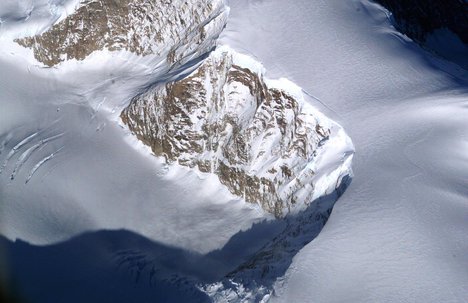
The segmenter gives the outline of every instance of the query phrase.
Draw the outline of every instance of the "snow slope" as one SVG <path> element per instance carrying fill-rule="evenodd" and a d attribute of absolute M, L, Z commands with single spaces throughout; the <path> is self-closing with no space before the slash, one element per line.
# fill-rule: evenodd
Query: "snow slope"
<path fill-rule="evenodd" d="M 160 49 L 147 43 L 146 36 L 129 34 L 125 41 L 151 48 L 152 52 L 138 55 L 129 49 L 120 49 L 111 44 L 78 58 L 65 56 L 62 62 L 55 62 L 56 54 L 49 36 L 62 36 L 65 51 L 77 44 L 75 51 L 80 51 L 79 14 L 93 2 L 46 2 L 39 0 L 27 4 L 8 2 L 1 6 L 4 26 L 0 31 L 2 44 L 0 55 L 3 72 L 0 79 L 2 104 L 1 143 L 2 149 L 0 169 L 2 204 L 2 234 L 11 239 L 20 238 L 34 244 L 46 244 L 65 240 L 82 232 L 92 230 L 126 228 L 158 241 L 200 252 L 206 252 L 217 248 L 233 234 L 259 220 L 272 217 L 261 213 L 257 207 L 248 206 L 221 187 L 219 181 L 208 174 L 187 173 L 187 169 L 174 166 L 169 168 L 150 156 L 150 152 L 133 138 L 115 121 L 122 108 L 127 105 L 130 99 L 149 85 L 188 74 L 199 65 L 205 53 L 211 50 L 226 21 L 229 10 L 221 0 L 215 1 L 210 4 L 178 1 L 160 8 L 169 12 L 180 6 L 176 21 L 167 21 L 168 27 L 160 20 L 150 25 L 150 33 L 161 30 L 163 43 Z M 320 149 L 314 179 L 318 186 L 311 198 L 315 199 L 334 190 L 342 176 L 341 168 L 348 173 L 351 156 L 343 165 L 341 155 L 352 149 L 350 141 L 339 126 L 313 110 L 315 118 L 334 134 L 332 139 Z M 34 59 L 32 51 L 22 46 L 14 39 L 35 34 L 34 54 L 39 61 L 45 53 L 47 66 Z M 121 25 L 118 18 L 96 33 L 95 39 L 111 39 L 112 31 Z M 303 98 L 298 88 L 286 81 L 270 81 L 271 87 L 287 87 L 297 98 Z M 203 207 L 223 209 L 212 220 L 198 219 L 196 213 L 205 218 L 210 218 L 210 211 Z M 131 26 L 135 21 L 137 26 L 146 20 L 134 19 L 137 9 L 128 11 Z M 93 28 L 93 21 L 86 19 L 80 26 Z M 238 55 L 239 60 L 259 65 L 247 57 Z M 148 11 L 157 15 L 161 13 L 149 4 Z M 135 153 L 129 145 L 137 146 L 143 153 Z M 194 19 L 194 22 L 178 22 L 180 18 Z M 111 18 L 114 11 L 109 9 L 104 17 Z M 112 2 L 98 1 L 105 8 Z M 176 190 L 183 183 L 185 191 Z M 184 211 L 191 220 L 184 220 Z M 226 232 L 212 233 L 213 229 Z M 153 166 L 144 165 L 149 160 Z"/>
<path fill-rule="evenodd" d="M 28 300 L 80 302 L 80 296 L 92 289 L 90 301 L 104 297 L 111 302 L 125 302 L 125 296 L 108 292 L 107 288 L 128 289 L 135 283 L 143 290 L 134 296 L 142 300 L 150 296 L 161 298 L 169 294 L 161 286 L 153 288 L 153 282 L 169 285 L 171 297 L 185 289 L 199 293 L 202 301 L 209 298 L 201 290 L 206 285 L 224 280 L 230 272 L 236 271 L 255 292 L 256 282 L 266 287 L 265 294 L 269 294 L 273 282 L 284 274 L 294 255 L 320 231 L 327 219 L 331 208 L 348 183 L 352 153 L 352 144 L 341 127 L 305 105 L 333 135 L 321 148 L 314 167 L 316 188 L 311 199 L 324 195 L 303 214 L 279 220 L 230 193 L 214 175 L 196 173 L 180 166 L 167 166 L 152 155 L 150 150 L 136 140 L 116 118 L 131 98 L 154 84 L 182 77 L 197 67 L 212 48 L 226 20 L 228 9 L 217 6 L 206 6 L 217 10 L 203 19 L 197 14 L 193 18 L 202 24 L 201 30 L 187 33 L 173 21 L 170 28 L 178 35 L 166 37 L 170 43 L 160 54 L 139 55 L 125 50 L 95 50 L 83 57 L 71 58 L 54 54 L 51 61 L 38 62 L 33 58 L 44 59 L 41 55 L 56 51 L 49 45 L 55 36 L 64 35 L 71 45 L 80 37 L 76 35 L 75 11 L 68 10 L 77 3 L 72 1 L 38 1 L 23 5 L 9 1 L 1 7 L 2 23 L 0 30 L 0 105 L 0 220 L 2 253 L 11 259 L 12 283 Z M 272 81 L 265 79 L 272 88 L 287 90 L 297 98 L 303 99 L 301 90 L 284 79 Z M 18 44 L 14 39 L 43 33 L 46 38 L 37 44 L 29 44 L 40 56 Z M 269 275 L 250 281 L 251 271 L 260 272 L 271 263 L 276 267 Z M 47 27 L 71 17 L 73 27 L 60 26 L 50 35 Z M 207 13 L 199 2 L 178 1 L 185 8 L 191 5 Z M 9 276 L 7 267 L 1 267 L 1 276 Z M 58 282 L 67 292 L 55 291 Z M 122 279 L 113 277 L 120 271 L 124 271 Z"/>
<path fill-rule="evenodd" d="M 18 4 L 9 6 L 4 3 L 2 14 L 12 18 L 5 18 L 1 33 L 0 63 L 1 67 L 0 80 L 0 167 L 1 233 L 9 239 L 19 238 L 32 244 L 48 244 L 66 240 L 83 232 L 105 229 L 129 229 L 153 240 L 203 253 L 221 247 L 234 234 L 267 217 L 256 207 L 245 204 L 222 187 L 216 179 L 203 178 L 179 168 L 168 168 L 155 158 L 116 121 L 120 111 L 142 87 L 155 81 L 171 67 L 166 63 L 166 57 L 138 57 L 124 51 L 111 53 L 107 51 L 98 52 L 83 61 L 70 60 L 57 68 L 45 69 L 33 59 L 32 53 L 13 42 L 12 38 L 37 30 L 42 23 L 49 24 L 57 19 L 57 15 L 47 10 L 52 2 L 33 1 L 30 8 Z M 195 59 L 210 50 L 223 24 L 218 24 L 197 51 L 192 49 L 182 63 Z M 38 17 L 25 20 L 11 17 L 13 11 L 27 16 L 23 9 Z"/>
<path fill-rule="evenodd" d="M 96 81 L 93 77 L 71 82 L 59 72 L 52 78 L 45 77 L 39 66 L 29 66 L 23 58 L 32 58 L 31 54 L 3 42 L 11 40 L 3 34 L 0 51 L 0 142 L 2 173 L 0 177 L 1 233 L 10 239 L 20 238 L 32 244 L 48 244 L 73 239 L 62 244 L 42 247 L 10 242 L 18 271 L 32 298 L 41 293 L 43 302 L 49 298 L 43 292 L 62 282 L 66 287 L 81 285 L 83 289 L 72 288 L 60 298 L 69 302 L 80 300 L 84 290 L 97 290 L 91 277 L 113 280 L 118 278 L 109 271 L 120 259 L 109 259 L 115 252 L 112 248 L 123 249 L 124 279 L 140 274 L 141 254 L 164 268 L 175 269 L 174 263 L 187 265 L 188 275 L 210 275 L 207 285 L 218 280 L 219 275 L 259 248 L 263 255 L 253 259 L 263 266 L 231 274 L 233 281 L 267 282 L 275 286 L 275 302 L 466 302 L 468 286 L 468 224 L 467 179 L 468 118 L 466 72 L 452 64 L 432 57 L 393 29 L 384 10 L 368 1 L 304 0 L 289 2 L 278 0 L 231 0 L 231 17 L 221 41 L 265 64 L 268 78 L 286 77 L 303 87 L 311 103 L 323 102 L 322 110 L 342 124 L 354 141 L 357 152 L 354 162 L 355 179 L 335 208 L 330 220 L 317 238 L 298 252 L 291 265 L 290 260 L 302 246 L 291 245 L 289 235 L 301 232 L 298 240 L 310 241 L 322 227 L 324 220 L 317 226 L 295 226 L 268 243 L 288 222 L 263 221 L 265 214 L 234 197 L 214 179 L 204 179 L 166 167 L 155 159 L 125 131 L 109 119 L 108 110 L 116 109 L 129 100 L 118 100 L 117 96 L 129 96 L 140 79 L 129 77 L 125 66 L 116 72 L 119 85 L 103 84 L 112 98 L 108 100 L 98 93 L 103 86 L 80 94 L 80 84 Z M 2 29 L 9 31 L 9 19 L 27 28 L 28 20 L 42 20 L 46 25 L 55 14 L 36 14 L 29 14 L 2 14 Z M 139 236 L 110 236 L 99 233 L 77 238 L 73 237 L 86 231 L 121 228 L 137 232 Z M 120 282 L 116 287 L 127 287 L 146 301 L 148 289 L 139 284 L 134 288 Z M 239 300 L 232 292 L 211 293 L 212 298 Z M 275 272 L 268 274 L 265 281 L 255 278 L 271 265 Z M 76 274 L 72 284 L 65 284 L 64 272 Z M 15 3 L 6 0 L 0 5 L 16 12 Z M 277 258 L 283 252 L 276 247 L 291 248 L 286 258 Z M 109 79 L 109 70 L 94 76 Z M 116 56 L 114 63 L 124 63 L 125 56 Z M 72 5 L 73 1 L 46 2 Z M 151 269 L 143 268 L 143 274 L 151 276 Z M 131 144 L 144 150 L 136 154 Z M 55 273 L 46 280 L 42 272 Z M 306 215 L 301 223 L 312 223 Z M 223 258 L 216 257 L 219 247 Z M 113 288 L 102 288 L 108 294 Z M 26 3 L 47 3 L 40 0 Z M 135 254 L 130 248 L 141 249 Z"/>
<path fill-rule="evenodd" d="M 279 0 L 258 1 L 232 0 L 231 5 L 231 19 L 221 41 L 255 56 L 264 63 L 272 78 L 282 74 L 313 94 L 324 103 L 348 132 L 356 147 L 353 183 L 336 205 L 327 224 L 318 237 L 296 255 L 283 283 L 277 283 L 273 302 L 468 302 L 468 153 L 468 99 L 467 72 L 453 64 L 433 57 L 394 30 L 387 17 L 389 13 L 370 1 L 296 1 L 292 3 Z"/>

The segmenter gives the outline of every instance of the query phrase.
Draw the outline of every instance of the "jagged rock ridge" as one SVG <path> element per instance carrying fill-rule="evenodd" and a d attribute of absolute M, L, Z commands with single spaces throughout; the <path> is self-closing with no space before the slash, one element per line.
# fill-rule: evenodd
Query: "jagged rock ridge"
<path fill-rule="evenodd" d="M 330 134 L 328 123 L 320 120 L 303 100 L 302 96 L 292 84 L 282 86 L 264 79 L 262 71 L 239 55 L 226 48 L 215 51 L 194 73 L 182 80 L 153 88 L 147 92 L 134 98 L 129 107 L 124 110 L 121 115 L 122 120 L 139 139 L 151 148 L 156 155 L 165 157 L 168 162 L 176 162 L 184 166 L 197 167 L 200 171 L 216 174 L 221 182 L 233 193 L 252 203 L 259 203 L 263 208 L 279 217 L 283 216 L 296 203 L 311 203 L 314 192 L 313 179 L 315 175 L 313 163 Z"/>
<path fill-rule="evenodd" d="M 214 27 L 218 27 L 215 23 L 225 23 L 226 16 L 225 3 L 221 0 L 212 0 L 190 1 L 176 0 L 172 1 L 162 0 L 147 1 L 143 0 L 82 0 L 79 4 L 77 10 L 45 32 L 36 36 L 17 39 L 16 42 L 25 47 L 32 48 L 36 59 L 50 67 L 71 59 L 83 60 L 94 52 L 106 49 L 111 51 L 124 50 L 143 56 L 148 55 L 166 55 L 169 63 L 177 62 L 184 56 L 183 52 L 195 52 L 201 44 L 205 43 L 207 37 Z M 189 49 L 178 49 L 182 45 L 188 46 Z"/>

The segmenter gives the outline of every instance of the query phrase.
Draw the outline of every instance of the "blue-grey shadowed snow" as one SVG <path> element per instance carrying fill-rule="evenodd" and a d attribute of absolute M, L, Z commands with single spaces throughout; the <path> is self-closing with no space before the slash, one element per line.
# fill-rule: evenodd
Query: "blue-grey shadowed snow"
<path fill-rule="evenodd" d="M 253 290 L 260 288 L 271 290 L 275 282 L 285 274 L 297 252 L 317 236 L 327 220 L 335 202 L 348 186 L 352 179 L 345 177 L 336 191 L 316 201 L 302 213 L 275 221 L 265 221 L 255 224 L 248 230 L 235 234 L 222 249 L 213 251 L 205 255 L 162 244 L 126 230 L 102 231 L 87 233 L 58 244 L 46 246 L 35 246 L 19 240 L 15 242 L 0 237 L 0 249 L 3 261 L 7 260 L 8 268 L 1 267 L 1 276 L 5 277 L 8 289 L 27 302 L 39 303 L 49 302 L 209 302 L 213 299 L 201 290 L 205 285 L 221 282 L 225 288 L 236 287 L 231 282 L 242 283 L 245 288 Z M 266 244 L 256 252 L 249 251 L 252 242 L 265 241 L 262 236 L 270 234 L 271 229 L 279 230 L 274 238 L 267 239 Z"/>
<path fill-rule="evenodd" d="M 194 71 L 209 57 L 210 53 L 216 49 L 216 46 L 207 53 L 188 61 L 188 62 L 181 65 L 177 65 L 175 66 L 165 74 L 161 76 L 156 77 L 153 81 L 149 81 L 142 86 L 138 90 L 138 94 L 135 95 L 141 94 L 147 91 L 151 88 L 159 85 L 163 85 L 169 82 L 178 81 L 187 77 Z"/>
<path fill-rule="evenodd" d="M 468 70 L 468 3 L 456 0 L 435 0 L 431 1 L 409 0 L 404 1 L 384 0 L 375 0 L 380 3 L 390 11 L 391 19 L 392 24 L 400 31 L 424 47 L 430 52 L 435 54 L 455 63 Z"/>

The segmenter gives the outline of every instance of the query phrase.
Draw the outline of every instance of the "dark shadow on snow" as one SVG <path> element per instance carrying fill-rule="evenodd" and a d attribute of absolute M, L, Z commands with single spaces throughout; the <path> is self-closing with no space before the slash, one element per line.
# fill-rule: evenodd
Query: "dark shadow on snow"
<path fill-rule="evenodd" d="M 12 242 L 0 236 L 0 283 L 10 291 L 10 297 L 23 298 L 22 302 L 100 302 L 211 302 L 210 298 L 200 290 L 198 286 L 218 282 L 222 282 L 226 288 L 233 288 L 231 281 L 240 282 L 247 288 L 254 289 L 261 286 L 271 289 L 275 281 L 284 275 L 296 253 L 317 236 L 326 222 L 336 201 L 345 190 L 351 181 L 350 177 L 345 177 L 338 188 L 332 193 L 315 201 L 304 211 L 296 215 L 291 215 L 281 220 L 265 221 L 255 224 L 248 231 L 241 231 L 232 237 L 223 248 L 204 255 L 158 243 L 132 232 L 124 230 L 90 232 L 58 244 L 46 246 L 34 246 L 22 241 Z M 0 293 L 0 299 L 6 298 L 6 293 Z"/>

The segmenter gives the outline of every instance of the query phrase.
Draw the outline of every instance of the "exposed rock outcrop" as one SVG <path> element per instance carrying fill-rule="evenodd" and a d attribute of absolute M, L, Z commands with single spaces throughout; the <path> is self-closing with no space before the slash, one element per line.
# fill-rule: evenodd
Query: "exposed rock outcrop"
<path fill-rule="evenodd" d="M 32 48 L 36 59 L 50 67 L 69 59 L 83 60 L 94 52 L 105 49 L 110 51 L 125 50 L 141 56 L 150 55 L 156 55 L 167 56 L 167 61 L 171 64 L 179 62 L 185 57 L 190 57 L 199 49 L 209 49 L 214 46 L 213 37 L 217 35 L 225 24 L 227 11 L 223 0 L 186 1 L 182 0 L 156 0 L 152 1 L 140 0 L 82 0 L 74 13 L 68 16 L 45 32 L 36 36 L 17 39 L 16 42 L 25 47 Z"/>
<path fill-rule="evenodd" d="M 129 107 L 124 110 L 121 115 L 122 120 L 139 139 L 151 148 L 156 155 L 162 156 L 169 162 L 176 162 L 183 166 L 196 167 L 201 171 L 216 174 L 221 182 L 233 193 L 252 203 L 258 203 L 266 210 L 280 217 L 287 213 L 296 203 L 310 203 L 314 194 L 314 162 L 331 134 L 329 122 L 317 116 L 317 112 L 304 102 L 299 89 L 289 82 L 269 81 L 264 78 L 259 64 L 231 51 L 227 47 L 216 51 L 191 75 L 181 80 L 153 88 L 147 92 L 134 98 Z"/>

